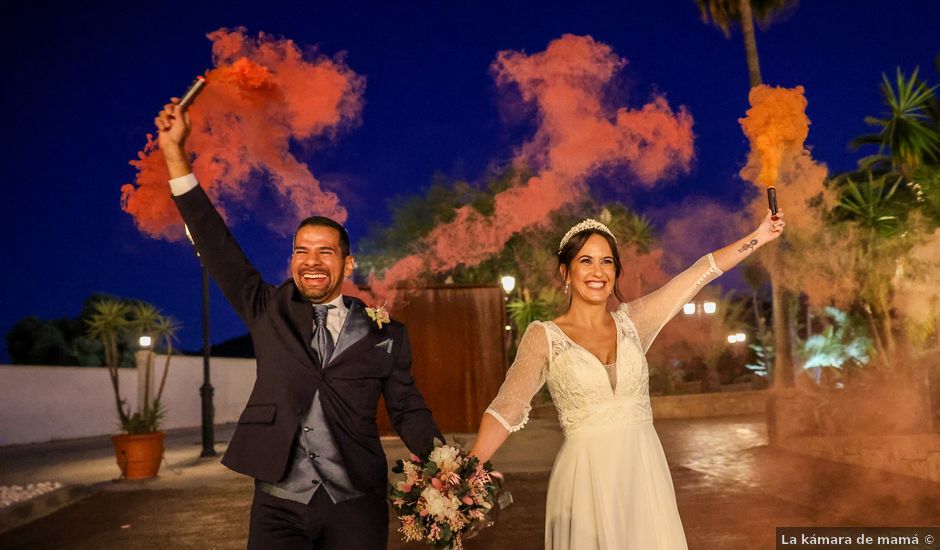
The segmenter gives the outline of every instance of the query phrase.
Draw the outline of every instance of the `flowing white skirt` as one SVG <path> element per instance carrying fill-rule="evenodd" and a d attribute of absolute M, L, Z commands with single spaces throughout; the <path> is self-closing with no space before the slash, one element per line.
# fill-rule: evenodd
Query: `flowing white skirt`
<path fill-rule="evenodd" d="M 677 508 L 673 484 L 662 447 L 652 422 L 637 424 L 622 424 L 581 429 L 569 434 L 556 459 L 549 482 L 546 509 L 545 548 L 552 550 L 665 550 L 688 549 Z"/>

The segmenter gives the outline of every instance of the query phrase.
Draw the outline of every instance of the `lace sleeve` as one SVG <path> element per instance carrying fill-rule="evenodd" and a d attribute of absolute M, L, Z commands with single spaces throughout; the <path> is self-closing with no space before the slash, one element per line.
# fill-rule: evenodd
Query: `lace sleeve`
<path fill-rule="evenodd" d="M 544 384 L 548 362 L 549 344 L 545 328 L 539 322 L 532 322 L 522 337 L 514 362 L 507 372 L 505 380 L 496 396 L 484 413 L 491 415 L 510 432 L 518 431 L 527 423 L 533 397 Z"/>
<path fill-rule="evenodd" d="M 636 328 L 644 353 L 646 352 L 664 325 L 707 284 L 723 273 L 717 266 L 711 253 L 697 260 L 691 267 L 676 276 L 660 288 L 627 304 L 621 305 L 620 311 L 628 315 Z"/>

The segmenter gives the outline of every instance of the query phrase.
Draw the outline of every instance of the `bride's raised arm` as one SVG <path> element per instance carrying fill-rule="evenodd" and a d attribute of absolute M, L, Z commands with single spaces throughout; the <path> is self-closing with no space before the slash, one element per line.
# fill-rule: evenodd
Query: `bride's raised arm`
<path fill-rule="evenodd" d="M 470 454 L 479 457 L 482 463 L 487 461 L 505 441 L 510 433 L 520 430 L 527 422 L 533 396 L 545 383 L 549 349 L 549 343 L 545 328 L 540 323 L 534 322 L 527 329 L 522 338 L 515 358 L 498 393 L 483 415 L 476 440 Z"/>
<path fill-rule="evenodd" d="M 778 212 L 777 216 L 773 217 L 769 213 L 755 231 L 727 246 L 702 257 L 690 267 L 653 292 L 629 303 L 621 305 L 620 310 L 628 315 L 636 328 L 645 354 L 664 325 L 707 284 L 735 266 L 763 245 L 779 237 L 785 225 L 782 212 Z"/>

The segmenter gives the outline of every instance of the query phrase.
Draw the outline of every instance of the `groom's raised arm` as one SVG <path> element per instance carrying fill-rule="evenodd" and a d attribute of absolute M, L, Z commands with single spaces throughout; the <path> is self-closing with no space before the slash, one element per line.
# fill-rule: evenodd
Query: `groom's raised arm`
<path fill-rule="evenodd" d="M 159 135 L 159 144 L 165 158 L 170 177 L 170 186 L 174 201 L 188 227 L 201 260 L 228 300 L 246 325 L 250 327 L 264 309 L 274 288 L 263 281 L 261 276 L 247 258 L 193 174 L 184 145 L 189 132 L 189 115 L 174 102 L 166 105 L 155 120 Z"/>

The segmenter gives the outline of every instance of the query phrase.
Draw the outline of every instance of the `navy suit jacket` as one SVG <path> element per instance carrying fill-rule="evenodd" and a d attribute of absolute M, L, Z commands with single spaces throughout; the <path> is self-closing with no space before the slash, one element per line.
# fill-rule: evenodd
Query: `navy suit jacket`
<path fill-rule="evenodd" d="M 387 466 L 376 423 L 378 396 L 383 395 L 394 428 L 412 452 L 420 453 L 432 448 L 434 438 L 444 439 L 411 375 L 411 350 L 405 325 L 394 321 L 380 329 L 366 314 L 361 300 L 343 296 L 349 311 L 330 363 L 324 370 L 316 366 L 315 352 L 310 348 L 313 326 L 313 305 L 301 295 L 292 279 L 276 286 L 264 282 L 236 242 L 201 186 L 173 198 L 191 233 L 202 262 L 250 331 L 257 357 L 257 379 L 222 462 L 230 469 L 273 484 L 286 474 L 296 433 L 318 390 L 327 421 L 354 485 L 364 492 L 385 495 L 388 477 Z"/>

